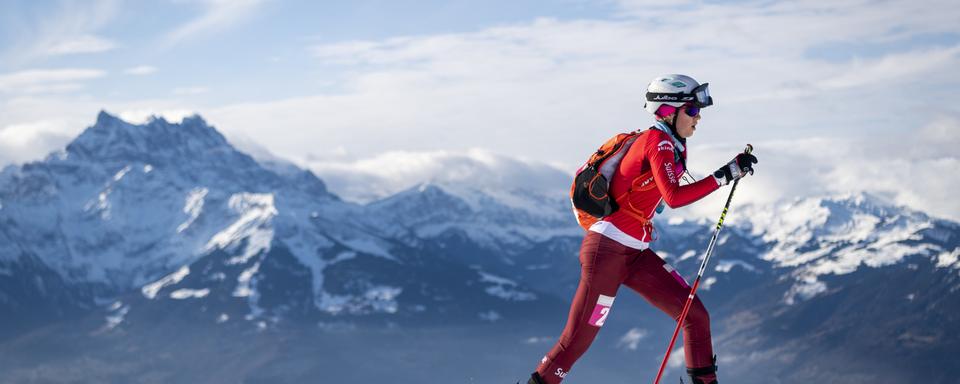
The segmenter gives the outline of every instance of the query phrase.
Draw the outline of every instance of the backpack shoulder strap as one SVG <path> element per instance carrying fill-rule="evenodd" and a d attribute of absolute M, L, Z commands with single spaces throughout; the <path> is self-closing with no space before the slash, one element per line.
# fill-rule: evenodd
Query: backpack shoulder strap
<path fill-rule="evenodd" d="M 594 163 L 594 167 L 609 180 L 612 181 L 613 174 L 619 166 L 622 159 L 632 146 L 642 135 L 643 131 L 636 131 L 634 132 L 621 134 L 616 137 L 616 141 L 609 152 L 605 156 Z"/>
<path fill-rule="evenodd" d="M 636 136 L 640 135 L 643 131 L 639 131 L 621 133 L 609 139 L 592 155 L 588 161 L 588 165 L 596 167 L 625 148 L 628 148 L 631 143 L 635 140 Z"/>

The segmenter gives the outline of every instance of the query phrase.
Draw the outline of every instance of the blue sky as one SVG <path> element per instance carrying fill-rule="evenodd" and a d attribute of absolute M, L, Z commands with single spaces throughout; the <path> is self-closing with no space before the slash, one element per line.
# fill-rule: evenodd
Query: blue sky
<path fill-rule="evenodd" d="M 680 72 L 710 83 L 717 105 L 707 109 L 691 145 L 691 166 L 702 174 L 718 166 L 749 141 L 757 147 L 762 167 L 746 196 L 761 202 L 813 194 L 870 191 L 941 216 L 960 218 L 960 205 L 950 192 L 960 186 L 946 176 L 960 170 L 960 105 L 956 105 L 960 74 L 960 4 L 955 1 L 893 1 L 845 0 L 828 2 L 712 1 L 399 1 L 297 2 L 273 0 L 175 0 L 167 1 L 17 1 L 0 3 L 0 166 L 38 159 L 62 146 L 92 122 L 101 108 L 135 121 L 153 113 L 172 118 L 198 112 L 235 142 L 258 146 L 312 170 L 336 184 L 346 174 L 359 174 L 400 189 L 407 182 L 446 170 L 422 165 L 461 157 L 481 162 L 493 155 L 546 164 L 568 171 L 612 133 L 648 126 L 651 118 L 642 110 L 644 86 L 659 73 Z M 406 164 L 402 172 L 383 173 L 383 163 Z"/>
<path fill-rule="evenodd" d="M 83 87 L 93 94 L 123 99 L 151 98 L 189 89 L 206 88 L 204 97 L 194 101 L 202 107 L 248 101 L 259 101 L 331 91 L 330 83 L 350 68 L 326 65 L 311 54 L 309 46 L 356 40 L 375 40 L 393 37 L 465 32 L 481 29 L 486 26 L 519 23 L 538 17 L 570 18 L 599 16 L 609 8 L 609 4 L 540 1 L 473 3 L 458 1 L 361 1 L 339 2 L 244 0 L 240 1 L 172 1 L 130 2 L 112 1 L 42 2 L 24 1 L 4 4 L 0 41 L 3 51 L 2 71 L 9 73 L 36 68 L 89 68 L 107 72 Z M 136 78 L 117 76 L 139 66 L 156 68 L 155 72 Z M 51 53 L 71 43 L 75 43 L 74 53 Z"/>

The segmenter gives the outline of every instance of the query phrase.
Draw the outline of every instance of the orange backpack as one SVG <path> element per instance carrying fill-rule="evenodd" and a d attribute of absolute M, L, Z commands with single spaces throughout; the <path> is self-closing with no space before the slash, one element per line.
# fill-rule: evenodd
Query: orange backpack
<path fill-rule="evenodd" d="M 628 133 L 621 133 L 606 141 L 588 160 L 577 172 L 571 190 L 571 201 L 578 224 L 586 230 L 601 218 L 616 212 L 619 208 L 615 198 L 609 196 L 610 181 L 627 151 L 631 146 L 644 131 L 640 130 Z"/>

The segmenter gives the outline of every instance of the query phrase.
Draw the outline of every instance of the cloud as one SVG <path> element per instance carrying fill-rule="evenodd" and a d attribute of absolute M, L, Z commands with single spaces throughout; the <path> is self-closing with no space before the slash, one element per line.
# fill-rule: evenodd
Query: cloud
<path fill-rule="evenodd" d="M 199 35 L 220 31 L 228 28 L 248 18 L 257 11 L 259 7 L 263 4 L 263 0 L 202 0 L 190 2 L 203 4 L 204 10 L 199 16 L 168 33 L 164 38 L 164 45 L 171 46 Z"/>
<path fill-rule="evenodd" d="M 44 93 L 70 91 L 82 88 L 82 82 L 89 80 L 100 78 L 106 75 L 105 71 L 94 69 L 67 68 L 63 69 L 33 69 L 0 75 L 0 92 L 7 93 Z"/>
<path fill-rule="evenodd" d="M 821 196 L 868 192 L 885 196 L 895 203 L 911 207 L 939 217 L 960 220 L 960 201 L 953 198 L 953 192 L 960 187 L 960 182 L 950 177 L 960 166 L 960 154 L 956 150 L 960 142 L 960 118 L 940 117 L 927 126 L 890 137 L 888 141 L 872 142 L 830 137 L 813 137 L 801 140 L 755 142 L 755 150 L 760 160 L 756 174 L 741 181 L 728 222 L 736 222 L 745 219 L 736 215 L 736 206 L 743 203 L 768 204 L 810 196 Z M 504 190 L 516 188 L 527 188 L 552 196 L 566 195 L 573 172 L 533 160 L 519 160 L 478 148 L 466 151 L 392 151 L 358 159 L 343 150 L 301 162 L 326 181 L 333 191 L 349 200 L 364 202 L 389 195 L 423 182 L 433 182 L 466 185 L 481 189 Z M 712 171 L 731 159 L 742 147 L 735 144 L 716 143 L 709 145 L 693 145 L 690 166 L 696 178 L 708 177 Z M 716 218 L 729 192 L 728 186 L 689 206 L 667 211 L 670 215 L 694 218 Z"/>
<path fill-rule="evenodd" d="M 646 337 L 648 333 L 646 330 L 638 328 L 632 328 L 617 341 L 616 347 L 627 350 L 636 351 L 639 345 L 640 341 Z"/>
<path fill-rule="evenodd" d="M 821 89 L 842 88 L 855 87 L 899 80 L 919 74 L 925 74 L 956 62 L 960 53 L 960 44 L 947 48 L 911 51 L 883 56 L 879 59 L 866 61 L 853 60 L 848 67 L 836 76 L 822 80 L 817 83 Z"/>
<path fill-rule="evenodd" d="M 179 87 L 174 89 L 173 92 L 174 95 L 196 95 L 205 93 L 209 92 L 209 88 L 200 86 L 196 86 L 192 87 Z"/>
<path fill-rule="evenodd" d="M 160 117 L 171 123 L 180 123 L 183 119 L 197 114 L 196 112 L 188 109 L 169 109 L 165 110 L 147 109 L 130 109 L 124 110 L 117 113 L 118 118 L 133 124 L 145 124 L 155 117 Z"/>
<path fill-rule="evenodd" d="M 0 128 L 0 168 L 7 164 L 23 162 L 34 158 L 33 148 L 42 147 L 50 148 L 57 147 L 70 140 L 74 130 L 70 127 L 68 121 L 57 119 L 48 119 L 28 123 L 9 125 Z"/>
<path fill-rule="evenodd" d="M 960 200 L 954 199 L 954 193 L 960 186 L 960 182 L 951 176 L 960 166 L 960 153 L 956 149 L 960 142 L 960 118 L 953 116 L 938 116 L 929 124 L 918 129 L 886 134 L 882 140 L 855 139 L 832 137 L 813 137 L 801 140 L 753 142 L 759 161 L 755 175 L 746 177 L 738 188 L 732 210 L 728 218 L 732 223 L 738 221 L 735 207 L 740 201 L 764 204 L 817 195 L 834 195 L 861 192 L 868 192 L 887 197 L 893 202 L 923 211 L 937 217 L 960 220 Z M 703 170 L 696 175 L 702 177 L 732 157 L 738 148 L 733 144 L 718 143 L 711 145 L 694 145 L 690 150 L 695 159 L 690 162 L 691 169 Z M 675 215 L 697 217 L 716 217 L 728 194 L 725 189 L 687 207 L 670 213 Z"/>
<path fill-rule="evenodd" d="M 428 182 L 469 187 L 481 190 L 491 190 L 506 191 L 519 189 L 536 192 L 548 196 L 565 196 L 570 182 L 568 173 L 541 162 L 520 160 L 481 149 L 472 149 L 465 151 L 431 151 L 427 152 L 391 151 L 360 159 L 347 159 L 347 153 L 321 158 L 306 159 L 306 166 L 325 181 L 335 193 L 348 200 L 365 202 L 388 196 L 421 183 Z"/>
<path fill-rule="evenodd" d="M 130 75 L 149 75 L 155 73 L 157 70 L 157 68 L 152 66 L 146 65 L 142 65 L 140 66 L 132 67 L 125 70 L 124 69 L 124 73 Z"/>
<path fill-rule="evenodd" d="M 234 105 L 212 110 L 213 119 L 256 138 L 259 127 L 270 126 L 270 134 L 261 136 L 267 146 L 277 152 L 302 155 L 319 147 L 345 148 L 356 154 L 402 149 L 415 151 L 496 148 L 498 153 L 519 154 L 571 167 L 581 161 L 582 155 L 616 132 L 641 127 L 652 120 L 642 109 L 644 87 L 651 77 L 663 72 L 684 72 L 711 83 L 718 104 L 705 112 L 704 127 L 695 141 L 723 139 L 731 133 L 758 140 L 779 136 L 825 135 L 831 125 L 844 125 L 848 137 L 866 129 L 885 131 L 904 121 L 917 105 L 939 103 L 935 94 L 920 92 L 917 97 L 902 99 L 903 87 L 930 86 L 929 78 L 943 79 L 934 90 L 960 87 L 954 68 L 958 65 L 957 46 L 910 48 L 869 59 L 826 61 L 805 56 L 808 49 L 833 41 L 900 39 L 907 32 L 889 30 L 893 24 L 922 34 L 957 30 L 953 23 L 926 24 L 945 17 L 929 8 L 903 15 L 903 9 L 917 8 L 901 1 L 872 7 L 852 0 L 836 5 L 781 5 L 759 2 L 725 4 L 692 3 L 682 19 L 668 17 L 677 11 L 644 7 L 642 16 L 612 20 L 540 20 L 488 28 L 472 32 L 414 36 L 313 45 L 307 48 L 321 63 L 345 68 L 332 91 L 310 96 Z M 863 115 L 840 112 L 840 105 L 847 111 L 871 111 L 870 122 Z M 276 136 L 276 128 L 290 134 Z"/>
<path fill-rule="evenodd" d="M 0 168 L 13 163 L 22 163 L 41 159 L 51 153 L 63 148 L 86 128 L 94 123 L 98 112 L 103 109 L 116 113 L 126 120 L 133 122 L 143 122 L 151 115 L 163 116 L 169 121 L 180 121 L 182 117 L 194 114 L 190 108 L 176 101 L 157 99 L 149 99 L 134 101 L 113 101 L 101 99 L 92 99 L 80 96 L 43 94 L 20 96 L 4 100 L 0 105 Z"/>
<path fill-rule="evenodd" d="M 50 55 L 61 55 L 83 53 L 90 53 L 103 52 L 111 50 L 116 46 L 113 42 L 97 36 L 91 35 L 85 35 L 70 39 L 54 42 L 46 48 L 46 53 Z"/>
<path fill-rule="evenodd" d="M 211 118 L 225 128 L 259 138 L 270 150 L 303 158 L 309 153 L 338 150 L 362 159 L 393 151 L 465 153 L 472 148 L 495 149 L 496 153 L 532 159 L 571 170 L 602 142 L 616 133 L 646 126 L 652 119 L 642 110 L 644 86 L 655 74 L 681 71 L 711 83 L 718 105 L 707 109 L 692 145 L 691 164 L 702 176 L 729 160 L 748 140 L 758 145 L 761 162 L 759 174 L 743 184 L 737 198 L 769 202 L 801 195 L 863 190 L 867 187 L 893 192 L 898 202 L 922 209 L 938 209 L 928 204 L 955 187 L 937 182 L 894 188 L 908 173 L 943 172 L 952 164 L 950 158 L 916 160 L 910 152 L 885 152 L 887 142 L 916 142 L 917 138 L 896 136 L 902 126 L 931 125 L 938 114 L 958 116 L 960 109 L 943 101 L 960 83 L 955 71 L 960 45 L 904 46 L 861 58 L 826 60 L 808 55 L 812 49 L 839 42 L 899 43 L 922 35 L 960 32 L 943 10 L 960 8 L 950 1 L 919 9 L 907 2 L 776 3 L 751 1 L 734 3 L 696 2 L 650 8 L 648 2 L 623 2 L 623 17 L 612 20 L 538 20 L 462 33 L 397 37 L 314 45 L 307 48 L 322 64 L 347 68 L 333 92 L 311 96 L 229 106 L 211 111 Z M 715 217 L 726 196 L 716 195 L 687 209 L 698 216 Z M 950 206 L 947 216 L 960 217 L 956 206 Z M 855 175 L 871 175 L 868 181 L 859 180 Z M 257 135 L 265 127 L 270 127 L 268 135 Z"/>
<path fill-rule="evenodd" d="M 777 54 L 800 55 L 811 47 L 830 42 L 887 42 L 917 35 L 956 32 L 956 27 L 950 24 L 953 13 L 960 9 L 960 5 L 950 0 L 932 0 L 925 2 L 923 7 L 916 7 L 915 3 L 905 0 L 896 0 L 879 2 L 871 0 L 845 0 L 826 2 L 772 2 L 761 0 L 750 0 L 734 2 L 687 1 L 681 2 L 658 2 L 663 6 L 655 7 L 652 1 L 619 0 L 621 14 L 627 19 L 644 20 L 653 34 L 669 31 L 683 31 L 674 42 L 689 43 L 701 40 L 705 46 L 721 46 L 739 53 L 750 53 L 767 56 Z"/>
<path fill-rule="evenodd" d="M 99 0 L 87 2 L 60 2 L 53 11 L 33 20 L 27 20 L 29 26 L 20 31 L 17 35 L 25 37 L 18 40 L 6 50 L 2 56 L 7 65 L 23 65 L 41 59 L 53 56 L 105 52 L 113 49 L 117 46 L 113 41 L 95 33 L 118 15 L 121 3 L 115 0 Z"/>

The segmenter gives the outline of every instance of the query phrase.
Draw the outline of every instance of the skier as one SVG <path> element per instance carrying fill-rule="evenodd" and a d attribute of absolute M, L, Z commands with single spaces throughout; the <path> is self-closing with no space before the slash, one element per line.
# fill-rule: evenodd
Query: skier
<path fill-rule="evenodd" d="M 663 203 L 675 208 L 690 204 L 753 171 L 757 158 L 751 154 L 741 153 L 711 176 L 682 187 L 679 182 L 686 169 L 686 140 L 693 135 L 701 118 L 700 109 L 712 105 L 707 84 L 700 84 L 691 77 L 677 74 L 669 74 L 653 78 L 647 89 L 645 109 L 655 116 L 655 124 L 624 146 L 625 152 L 610 181 L 609 196 L 613 197 L 619 209 L 591 224 L 580 248 L 581 277 L 562 336 L 531 375 L 528 384 L 555 384 L 561 382 L 576 361 L 588 348 L 607 318 L 621 284 L 626 285 L 675 320 L 679 317 L 690 290 L 684 279 L 648 246 L 656 237 L 652 217 L 663 210 Z M 686 318 L 684 328 L 684 347 L 687 370 L 694 384 L 717 383 L 716 362 L 712 347 L 708 312 L 697 297 Z"/>

